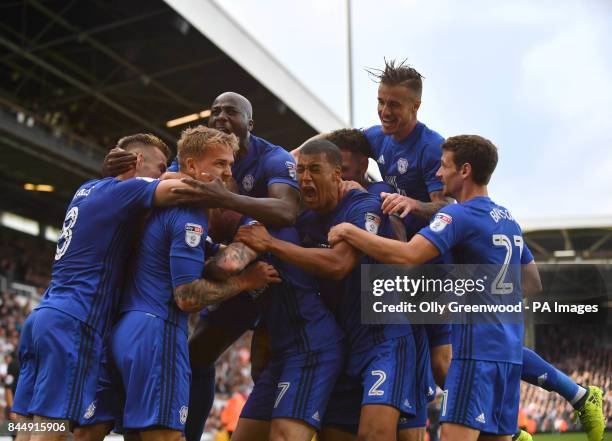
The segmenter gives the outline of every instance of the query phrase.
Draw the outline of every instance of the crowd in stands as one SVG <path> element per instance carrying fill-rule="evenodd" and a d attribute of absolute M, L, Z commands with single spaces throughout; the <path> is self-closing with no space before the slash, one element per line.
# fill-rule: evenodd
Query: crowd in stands
<path fill-rule="evenodd" d="M 581 385 L 595 385 L 601 387 L 604 392 L 603 402 L 604 414 L 607 420 L 607 429 L 612 429 L 612 342 L 609 337 L 611 329 L 597 326 L 545 326 L 541 325 L 536 328 L 536 350 L 545 359 L 570 376 Z M 521 386 L 520 423 L 530 431 L 547 432 L 560 432 L 580 430 L 579 424 L 572 421 L 573 408 L 566 400 L 556 393 L 550 393 L 542 389 L 523 382 Z"/>
<path fill-rule="evenodd" d="M 10 399 L 8 389 L 14 390 L 16 379 L 15 372 L 18 366 L 18 361 L 17 352 L 20 332 L 26 317 L 31 312 L 31 307 L 28 299 L 22 296 L 17 296 L 6 291 L 0 292 L 0 424 L 8 417 L 8 406 Z"/>
<path fill-rule="evenodd" d="M 51 272 L 51 266 L 55 245 L 50 242 L 24 234 L 17 233 L 9 230 L 0 229 L 0 275 L 5 276 L 8 280 L 22 282 L 39 287 L 45 287 L 49 284 Z"/>

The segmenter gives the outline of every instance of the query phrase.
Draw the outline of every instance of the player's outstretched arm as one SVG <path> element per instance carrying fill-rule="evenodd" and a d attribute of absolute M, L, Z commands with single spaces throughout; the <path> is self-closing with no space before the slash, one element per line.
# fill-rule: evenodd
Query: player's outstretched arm
<path fill-rule="evenodd" d="M 209 305 L 219 303 L 243 291 L 258 289 L 266 287 L 269 283 L 280 283 L 281 280 L 273 266 L 263 262 L 257 262 L 247 268 L 241 273 L 222 282 L 212 281 L 204 279 L 198 279 L 192 282 L 178 286 L 174 289 L 174 297 L 178 307 L 183 311 L 188 312 L 195 312 L 200 310 Z"/>
<path fill-rule="evenodd" d="M 258 253 L 270 252 L 281 259 L 301 268 L 306 271 L 330 279 L 340 280 L 347 276 L 359 261 L 361 253 L 347 243 L 340 244 L 336 247 L 330 248 L 304 248 L 288 242 L 272 237 L 267 231 L 263 225 L 248 225 L 240 228 L 234 240 L 243 242 Z"/>
<path fill-rule="evenodd" d="M 279 228 L 294 225 L 299 207 L 299 194 L 298 190 L 286 184 L 276 183 L 268 186 L 268 198 L 255 198 L 233 193 L 227 188 L 219 178 L 213 178 L 208 182 L 203 182 L 192 179 L 183 179 L 182 182 L 188 186 L 173 191 L 178 194 L 184 196 L 185 200 L 193 204 L 200 204 L 213 208 L 224 208 L 232 210 L 253 218 L 272 228 Z"/>
<path fill-rule="evenodd" d="M 300 152 L 302 147 L 306 144 L 312 141 L 319 140 L 327 139 L 328 135 L 329 137 L 330 132 L 324 132 L 313 136 L 310 138 L 304 141 L 301 145 L 294 149 L 289 152 L 294 158 L 296 162 L 298 161 Z"/>
<path fill-rule="evenodd" d="M 383 200 L 382 209 L 384 214 L 390 215 L 396 214 L 403 218 L 410 213 L 424 219 L 429 219 L 438 211 L 445 206 L 453 202 L 451 198 L 444 197 L 442 191 L 435 191 L 430 193 L 431 202 L 424 202 L 405 196 L 395 193 L 380 193 Z"/>
<path fill-rule="evenodd" d="M 243 270 L 249 264 L 256 259 L 258 254 L 244 243 L 238 242 L 233 242 L 226 247 L 220 250 L 214 257 L 210 259 L 205 268 L 205 278 L 212 279 L 219 281 L 226 280 Z"/>
<path fill-rule="evenodd" d="M 127 172 L 136 167 L 137 160 L 137 156 L 133 153 L 117 147 L 111 149 L 104 159 L 102 167 L 102 176 L 107 177 L 115 177 Z"/>
<path fill-rule="evenodd" d="M 521 285 L 523 293 L 526 296 L 536 294 L 543 289 L 541 280 L 537 266 L 534 259 L 526 265 L 521 265 Z"/>
<path fill-rule="evenodd" d="M 438 256 L 440 252 L 431 242 L 421 235 L 417 234 L 407 243 L 378 236 L 348 223 L 342 223 L 333 227 L 330 231 L 328 237 L 328 242 L 334 247 L 345 242 L 364 253 L 383 263 L 394 264 L 419 264 L 424 263 Z"/>

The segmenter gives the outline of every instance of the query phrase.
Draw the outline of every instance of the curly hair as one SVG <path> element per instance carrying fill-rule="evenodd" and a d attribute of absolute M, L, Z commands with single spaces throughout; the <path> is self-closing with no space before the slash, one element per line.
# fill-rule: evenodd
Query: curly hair
<path fill-rule="evenodd" d="M 355 129 L 339 129 L 328 134 L 325 138 L 326 139 L 334 144 L 341 150 L 348 151 L 355 154 L 359 154 L 368 157 L 372 156 L 371 147 L 365 135 L 361 130 Z"/>

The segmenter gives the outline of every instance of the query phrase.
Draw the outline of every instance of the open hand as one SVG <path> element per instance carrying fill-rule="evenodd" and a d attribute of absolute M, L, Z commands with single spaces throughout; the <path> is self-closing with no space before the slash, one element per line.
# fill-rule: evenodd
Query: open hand
<path fill-rule="evenodd" d="M 272 238 L 266 229 L 262 224 L 254 224 L 252 225 L 247 225 L 240 227 L 234 239 L 235 242 L 242 242 L 248 246 L 259 254 L 268 251 L 269 246 Z"/>
<path fill-rule="evenodd" d="M 137 159 L 137 155 L 117 147 L 111 149 L 104 159 L 102 167 L 102 175 L 106 177 L 115 177 L 127 172 L 136 167 Z"/>
<path fill-rule="evenodd" d="M 406 217 L 409 213 L 418 208 L 419 201 L 409 197 L 400 195 L 396 193 L 388 193 L 382 192 L 380 196 L 384 200 L 381 207 L 384 214 L 388 215 L 395 214 L 402 218 Z"/>
<path fill-rule="evenodd" d="M 255 290 L 265 288 L 272 283 L 279 283 L 282 281 L 276 269 L 271 265 L 262 261 L 258 261 L 248 266 L 240 275 L 244 282 L 246 290 Z"/>

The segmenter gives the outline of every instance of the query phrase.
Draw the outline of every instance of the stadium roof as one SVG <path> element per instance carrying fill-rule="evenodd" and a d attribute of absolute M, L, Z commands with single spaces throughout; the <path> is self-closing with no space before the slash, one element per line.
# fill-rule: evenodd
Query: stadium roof
<path fill-rule="evenodd" d="M 56 225 L 61 221 L 66 204 L 78 184 L 87 178 L 96 176 L 105 151 L 123 135 L 145 131 L 155 133 L 172 146 L 186 124 L 168 128 L 167 121 L 207 110 L 215 96 L 224 91 L 233 90 L 249 97 L 254 107 L 255 133 L 289 149 L 319 131 L 341 126 L 343 122 L 337 117 L 213 1 L 170 1 L 171 7 L 161 0 L 104 1 L 94 0 L 28 0 L 0 2 L 0 147 L 4 155 L 0 167 L 0 208 Z M 51 194 L 36 194 L 22 189 L 27 182 L 53 185 L 56 191 Z"/>
<path fill-rule="evenodd" d="M 535 255 L 537 261 L 589 261 L 598 260 L 612 262 L 612 216 L 588 216 L 584 217 L 568 217 L 533 219 L 520 221 L 528 245 Z"/>

